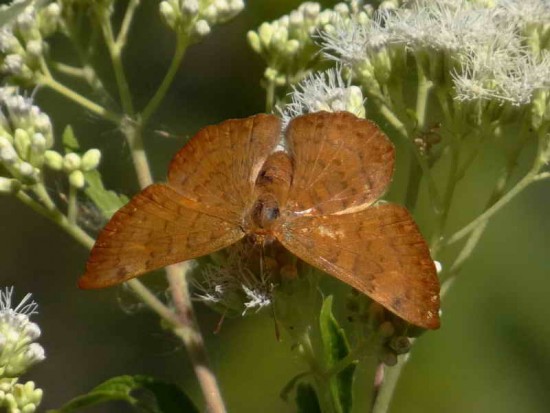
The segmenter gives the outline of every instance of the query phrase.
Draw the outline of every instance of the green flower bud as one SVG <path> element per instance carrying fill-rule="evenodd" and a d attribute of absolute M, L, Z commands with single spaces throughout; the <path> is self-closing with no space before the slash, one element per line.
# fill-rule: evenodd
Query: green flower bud
<path fill-rule="evenodd" d="M 177 22 L 179 18 L 179 14 L 174 8 L 168 1 L 163 1 L 159 4 L 159 8 L 161 16 L 169 27 L 173 29 L 176 27 Z"/>
<path fill-rule="evenodd" d="M 205 20 L 200 20 L 198 21 L 197 21 L 194 27 L 194 30 L 197 35 L 201 37 L 207 36 L 210 33 L 211 29 L 207 21 Z"/>
<path fill-rule="evenodd" d="M 69 174 L 69 181 L 70 185 L 76 188 L 80 189 L 84 187 L 85 185 L 85 178 L 83 173 L 79 170 L 75 170 Z"/>
<path fill-rule="evenodd" d="M 89 149 L 82 157 L 82 163 L 81 167 L 83 171 L 89 171 L 95 169 L 96 169 L 100 162 L 101 158 L 101 152 L 97 149 Z"/>
<path fill-rule="evenodd" d="M 183 0 L 183 3 L 181 7 L 182 12 L 187 18 L 191 18 L 195 16 L 199 13 L 199 4 L 197 0 Z"/>
<path fill-rule="evenodd" d="M 10 408 L 9 412 L 26 413 L 31 413 L 35 412 L 43 397 L 43 391 L 40 389 L 36 389 L 34 382 L 30 381 L 24 384 L 17 383 L 11 388 L 10 393 L 5 396 L 7 404 Z"/>
<path fill-rule="evenodd" d="M 23 161 L 15 165 L 16 170 L 23 178 L 28 179 L 35 180 L 38 176 L 39 172 L 40 171 L 33 166 L 33 165 L 28 162 Z"/>
<path fill-rule="evenodd" d="M 293 55 L 297 53 L 300 47 L 300 43 L 298 40 L 292 39 L 285 43 L 285 52 L 289 55 Z"/>
<path fill-rule="evenodd" d="M 251 30 L 252 31 L 248 31 L 247 35 L 247 39 L 252 49 L 257 53 L 261 53 L 262 50 L 260 38 L 257 33 Z"/>
<path fill-rule="evenodd" d="M 27 43 L 26 48 L 27 54 L 31 57 L 35 59 L 37 59 L 41 57 L 43 53 L 43 48 L 42 41 L 40 40 L 32 40 Z"/>
<path fill-rule="evenodd" d="M 69 153 L 64 156 L 63 161 L 63 169 L 67 172 L 69 173 L 74 171 L 80 168 L 81 166 L 81 159 L 79 155 L 75 153 Z"/>
<path fill-rule="evenodd" d="M 264 76 L 267 80 L 273 81 L 276 79 L 279 74 L 277 70 L 273 68 L 269 67 L 265 69 Z"/>
<path fill-rule="evenodd" d="M 62 155 L 57 152 L 53 150 L 47 150 L 44 154 L 44 158 L 46 165 L 50 168 L 54 170 L 60 170 L 63 168 L 63 164 L 64 160 Z"/>
<path fill-rule="evenodd" d="M 274 32 L 271 24 L 265 22 L 260 25 L 260 26 L 258 30 L 259 37 L 263 47 L 267 47 L 269 46 Z"/>
<path fill-rule="evenodd" d="M 271 41 L 274 46 L 278 48 L 284 48 L 283 44 L 284 45 L 287 42 L 288 38 L 288 30 L 284 27 L 280 27 L 275 31 L 274 31 L 272 36 Z"/>
<path fill-rule="evenodd" d="M 21 183 L 17 180 L 4 177 L 0 177 L 0 194 L 13 194 L 17 192 L 21 187 Z"/>
<path fill-rule="evenodd" d="M 25 130 L 21 129 L 16 129 L 14 136 L 14 146 L 18 154 L 21 159 L 28 159 L 31 142 L 29 134 Z"/>

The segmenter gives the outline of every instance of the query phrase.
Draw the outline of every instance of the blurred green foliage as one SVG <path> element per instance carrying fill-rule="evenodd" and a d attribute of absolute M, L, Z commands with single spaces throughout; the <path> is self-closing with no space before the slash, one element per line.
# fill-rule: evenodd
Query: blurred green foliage
<path fill-rule="evenodd" d="M 550 403 L 550 330 L 548 300 L 550 285 L 547 256 L 550 243 L 550 222 L 546 215 L 550 194 L 536 183 L 494 218 L 477 249 L 443 303 L 442 329 L 425 334 L 417 343 L 399 385 L 392 412 L 546 412 Z M 43 409 L 56 407 L 113 376 L 125 374 L 146 374 L 179 383 L 198 402 L 201 398 L 185 354 L 176 339 L 160 328 L 157 317 L 147 312 L 123 313 L 120 301 L 127 302 L 129 294 L 120 287 L 101 291 L 79 291 L 75 282 L 83 270 L 87 252 L 55 226 L 10 197 L 0 198 L 0 286 L 14 285 L 19 293 L 31 291 L 41 307 L 36 319 L 42 328 L 47 360 L 32 370 L 31 378 L 45 390 Z M 248 48 L 245 32 L 296 7 L 300 1 L 250 0 L 244 12 L 229 24 L 215 28 L 213 35 L 190 49 L 163 106 L 150 125 L 145 137 L 155 178 L 162 181 L 172 156 L 199 127 L 234 117 L 241 117 L 264 111 L 264 91 L 258 86 L 264 69 L 261 60 Z M 199 318 L 230 412 L 276 413 L 293 411 L 278 395 L 287 380 L 301 370 L 285 339 L 277 343 L 270 313 L 226 321 L 220 333 L 213 335 L 219 316 L 203 306 L 198 306 Z M 57 140 L 67 124 L 72 124 L 84 148 L 101 147 L 104 157 L 100 169 L 109 188 L 131 196 L 138 188 L 128 151 L 120 132 L 49 91 L 37 90 L 36 102 L 53 117 Z M 153 93 L 169 61 L 175 43 L 171 32 L 161 25 L 155 1 L 142 1 L 124 59 L 137 106 L 142 106 Z M 461 188 L 451 226 L 464 222 L 476 197 L 475 187 Z M 404 191 L 402 172 L 399 165 L 389 198 L 400 200 Z M 116 90 L 110 66 L 98 58 L 98 67 L 110 90 Z M 57 37 L 55 51 L 70 62 L 73 51 L 65 39 Z M 495 174 L 495 167 L 488 162 L 480 175 L 489 178 Z M 122 406 L 96 408 L 96 412 L 124 412 Z M 149 275 L 143 280 L 155 282 L 159 275 Z M 361 365 L 355 386 L 361 387 Z M 431 217 L 416 217 L 421 225 Z M 346 289 L 339 287 L 335 303 Z M 354 411 L 363 412 L 366 407 L 357 405 Z"/>

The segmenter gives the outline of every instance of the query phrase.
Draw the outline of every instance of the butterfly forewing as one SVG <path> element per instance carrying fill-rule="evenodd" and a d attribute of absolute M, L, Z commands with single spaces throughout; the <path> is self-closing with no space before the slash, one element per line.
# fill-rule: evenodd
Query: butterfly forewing
<path fill-rule="evenodd" d="M 394 163 L 394 149 L 392 144 L 376 125 L 367 120 L 360 119 L 347 112 L 329 113 L 327 111 L 296 117 L 288 126 L 286 134 L 290 154 L 294 162 L 294 175 L 286 206 L 288 210 L 304 215 L 324 215 L 349 212 L 365 208 L 381 196 L 390 182 Z"/>
<path fill-rule="evenodd" d="M 168 180 L 169 185 L 186 197 L 202 204 L 204 208 L 223 218 L 238 222 L 254 201 L 254 183 L 261 167 L 280 139 L 280 119 L 272 115 L 257 115 L 244 119 L 228 120 L 217 125 L 207 127 L 198 132 L 174 158 L 170 164 Z"/>
<path fill-rule="evenodd" d="M 86 266 L 86 272 L 79 282 L 80 288 L 101 288 L 120 283 L 143 273 L 185 260 L 205 255 L 225 247 L 239 240 L 245 235 L 238 226 L 217 217 L 202 213 L 199 205 L 186 199 L 166 185 L 156 184 L 150 186 L 141 192 L 115 214 L 100 234 L 92 250 Z"/>
<path fill-rule="evenodd" d="M 406 210 L 400 206 L 389 204 L 381 204 L 352 214 L 324 216 L 301 217 L 290 220 L 280 227 L 277 237 L 286 248 L 303 260 L 337 278 L 370 297 L 410 323 L 427 328 L 439 328 L 439 285 L 434 265 L 427 246 L 417 227 Z"/>

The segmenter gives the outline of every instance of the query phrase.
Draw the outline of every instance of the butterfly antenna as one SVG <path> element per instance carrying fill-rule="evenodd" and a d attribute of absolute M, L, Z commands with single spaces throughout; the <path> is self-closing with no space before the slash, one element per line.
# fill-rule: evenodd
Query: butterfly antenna
<path fill-rule="evenodd" d="M 275 334 L 276 339 L 279 343 L 281 341 L 279 324 L 276 315 L 274 302 L 272 300 L 271 304 L 272 314 L 274 322 Z"/>
<path fill-rule="evenodd" d="M 264 276 L 264 244 L 263 239 L 260 245 L 260 279 L 263 280 Z"/>
<path fill-rule="evenodd" d="M 215 334 L 219 334 L 220 332 L 224 321 L 227 313 L 227 311 L 226 311 L 221 315 L 220 319 L 217 324 L 216 327 L 213 332 Z"/>

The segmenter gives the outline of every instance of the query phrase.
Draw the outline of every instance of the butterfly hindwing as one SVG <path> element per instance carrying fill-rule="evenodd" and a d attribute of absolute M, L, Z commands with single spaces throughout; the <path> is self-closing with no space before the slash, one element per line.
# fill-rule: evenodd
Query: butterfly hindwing
<path fill-rule="evenodd" d="M 301 217 L 290 219 L 279 227 L 276 235 L 279 241 L 291 252 L 303 260 L 337 278 L 370 297 L 410 323 L 432 329 L 439 327 L 439 284 L 435 268 L 426 243 L 410 215 L 405 208 L 391 204 L 380 204 L 352 214 Z"/>

